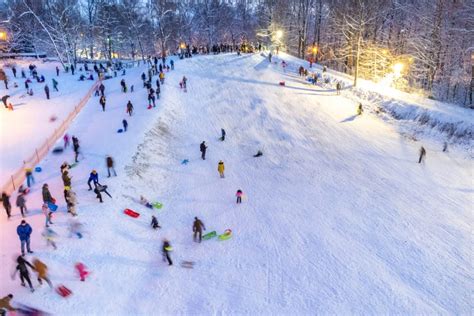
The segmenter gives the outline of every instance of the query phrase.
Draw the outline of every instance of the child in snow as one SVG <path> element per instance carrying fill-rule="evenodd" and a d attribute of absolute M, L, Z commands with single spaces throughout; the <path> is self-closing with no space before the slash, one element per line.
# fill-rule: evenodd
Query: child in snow
<path fill-rule="evenodd" d="M 224 164 L 222 160 L 220 160 L 218 164 L 218 168 L 217 169 L 221 178 L 224 178 L 224 171 L 225 169 Z"/>
<path fill-rule="evenodd" d="M 53 224 L 52 220 L 51 222 L 52 216 L 52 212 L 50 212 L 50 211 L 47 204 L 45 202 L 42 206 L 42 211 L 45 216 L 45 227 L 49 227 L 49 224 Z"/>
<path fill-rule="evenodd" d="M 57 247 L 55 242 L 54 240 L 56 236 L 57 238 L 57 233 L 52 230 L 53 229 L 46 227 L 42 234 L 42 236 L 46 239 L 47 243 L 47 246 L 51 245 L 56 251 Z"/>
<path fill-rule="evenodd" d="M 169 255 L 169 253 L 173 250 L 171 246 L 169 241 L 166 239 L 163 240 L 162 251 L 163 257 L 163 261 L 168 261 L 168 264 L 171 266 L 173 263 Z"/>
<path fill-rule="evenodd" d="M 142 196 L 140 196 L 140 204 L 141 204 L 149 208 L 153 208 L 153 205 L 146 199 Z"/>
<path fill-rule="evenodd" d="M 24 216 L 25 218 L 25 213 L 27 213 L 26 202 L 26 200 L 24 196 L 24 193 L 19 193 L 17 197 L 16 204 L 20 209 L 23 218 Z"/>
<path fill-rule="evenodd" d="M 161 225 L 160 227 L 157 219 L 153 214 L 152 217 L 151 225 L 153 228 L 154 229 L 161 228 Z"/>
<path fill-rule="evenodd" d="M 133 108 L 134 108 L 130 100 L 129 100 L 126 107 L 126 113 L 130 115 L 128 116 L 132 116 L 133 112 Z"/>
<path fill-rule="evenodd" d="M 80 262 L 75 264 L 75 268 L 79 275 L 80 279 L 80 280 L 84 282 L 86 277 L 91 273 L 88 270 L 87 272 L 87 267 L 82 263 L 80 263 Z"/>
<path fill-rule="evenodd" d="M 27 261 L 21 256 L 18 256 L 17 261 L 17 265 L 14 274 L 12 275 L 12 279 L 14 279 L 17 271 L 19 271 L 20 275 L 21 285 L 25 287 L 25 280 L 26 280 L 30 288 L 31 292 L 34 292 L 34 287 L 33 289 L 32 283 L 30 279 L 30 273 L 29 275 L 28 265 L 31 269 L 35 270 L 34 269 L 33 265 Z"/>
<path fill-rule="evenodd" d="M 237 199 L 236 203 L 239 204 L 241 204 L 242 200 L 243 193 L 242 190 L 238 189 L 240 190 L 237 190 L 236 195 Z"/>

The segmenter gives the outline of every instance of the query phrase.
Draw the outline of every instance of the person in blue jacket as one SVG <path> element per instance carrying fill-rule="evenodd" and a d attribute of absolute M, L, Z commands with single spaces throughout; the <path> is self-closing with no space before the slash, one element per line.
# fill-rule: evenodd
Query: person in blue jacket
<path fill-rule="evenodd" d="M 32 232 L 32 229 L 30 225 L 24 220 L 22 220 L 20 225 L 17 228 L 17 233 L 21 242 L 21 250 L 23 257 L 25 254 L 25 250 L 24 252 L 25 244 L 26 244 L 27 249 L 28 253 L 33 253 L 30 248 L 30 236 Z"/>
<path fill-rule="evenodd" d="M 92 172 L 90 174 L 88 181 L 89 191 L 93 190 L 92 189 L 91 182 L 95 183 L 94 184 L 94 188 L 95 186 L 96 188 L 99 183 L 98 178 L 98 174 L 96 170 L 92 170 Z"/>

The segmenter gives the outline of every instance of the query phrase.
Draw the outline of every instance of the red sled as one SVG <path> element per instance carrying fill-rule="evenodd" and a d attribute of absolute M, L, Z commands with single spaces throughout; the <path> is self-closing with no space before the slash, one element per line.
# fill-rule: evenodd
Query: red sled
<path fill-rule="evenodd" d="M 130 209 L 125 209 L 124 212 L 125 214 L 130 216 L 131 217 L 136 218 L 140 216 L 140 214 Z"/>
<path fill-rule="evenodd" d="M 150 105 L 152 104 L 148 105 L 147 109 L 152 109 L 152 105 Z"/>
<path fill-rule="evenodd" d="M 61 285 L 56 288 L 56 292 L 61 296 L 65 298 L 69 297 L 72 293 L 72 291 L 63 285 Z"/>
<path fill-rule="evenodd" d="M 279 84 L 281 86 L 285 86 L 285 81 L 280 81 Z"/>

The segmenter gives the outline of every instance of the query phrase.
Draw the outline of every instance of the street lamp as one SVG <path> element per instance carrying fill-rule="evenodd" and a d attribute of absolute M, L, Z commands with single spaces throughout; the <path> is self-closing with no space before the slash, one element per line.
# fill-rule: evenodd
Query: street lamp
<path fill-rule="evenodd" d="M 281 30 L 277 30 L 275 36 L 276 34 L 276 39 L 280 40 L 283 36 L 283 31 Z"/>
<path fill-rule="evenodd" d="M 0 31 L 0 40 L 5 41 L 7 40 L 7 32 L 5 31 Z"/>

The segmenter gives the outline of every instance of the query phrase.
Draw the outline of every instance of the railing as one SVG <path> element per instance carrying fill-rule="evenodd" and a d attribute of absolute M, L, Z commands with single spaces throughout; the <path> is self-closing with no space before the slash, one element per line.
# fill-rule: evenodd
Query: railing
<path fill-rule="evenodd" d="M 54 132 L 40 147 L 36 148 L 29 158 L 23 161 L 22 167 L 18 168 L 16 172 L 10 176 L 10 179 L 4 185 L 2 188 L 2 192 L 6 192 L 10 194 L 25 181 L 26 175 L 25 169 L 30 168 L 34 169 L 37 164 L 49 153 L 51 148 L 64 134 L 77 115 L 87 103 L 94 92 L 100 81 L 96 81 L 86 94 L 61 124 Z"/>

